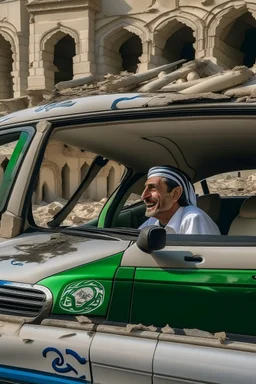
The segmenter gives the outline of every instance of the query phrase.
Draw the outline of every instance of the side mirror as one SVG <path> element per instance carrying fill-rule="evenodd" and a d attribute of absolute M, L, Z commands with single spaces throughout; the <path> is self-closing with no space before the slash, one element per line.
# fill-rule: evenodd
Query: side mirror
<path fill-rule="evenodd" d="M 144 252 L 148 253 L 152 253 L 154 251 L 159 250 L 164 248 L 166 244 L 166 231 L 164 228 L 157 226 L 147 226 L 141 230 L 136 243 L 139 249 Z"/>

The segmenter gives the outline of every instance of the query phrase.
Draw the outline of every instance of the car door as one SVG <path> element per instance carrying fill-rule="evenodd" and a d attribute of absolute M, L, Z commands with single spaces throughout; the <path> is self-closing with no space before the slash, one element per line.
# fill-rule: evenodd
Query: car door
<path fill-rule="evenodd" d="M 149 254 L 142 251 L 135 244 L 125 251 L 122 261 L 122 267 L 135 267 L 134 281 L 131 306 L 130 319 L 131 323 L 140 323 L 162 327 L 167 324 L 175 328 L 195 328 L 215 332 L 222 331 L 247 334 L 256 334 L 252 312 L 256 296 L 256 274 L 255 243 L 254 239 L 249 243 L 244 239 L 230 237 L 179 235 L 168 235 L 168 245 L 162 250 Z"/>

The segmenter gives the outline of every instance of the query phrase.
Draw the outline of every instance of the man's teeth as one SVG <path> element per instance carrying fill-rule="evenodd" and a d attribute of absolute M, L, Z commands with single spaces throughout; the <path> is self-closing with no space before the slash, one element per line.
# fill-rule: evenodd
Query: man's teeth
<path fill-rule="evenodd" d="M 147 208 L 148 206 L 149 208 L 155 206 L 157 204 L 155 203 L 150 203 L 152 204 L 147 204 Z"/>

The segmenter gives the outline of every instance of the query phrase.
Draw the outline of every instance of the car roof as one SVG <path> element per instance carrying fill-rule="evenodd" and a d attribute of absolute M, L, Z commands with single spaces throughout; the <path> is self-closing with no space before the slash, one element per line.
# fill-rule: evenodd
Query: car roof
<path fill-rule="evenodd" d="M 60 121 L 61 131 L 57 130 L 55 139 L 69 145 L 73 145 L 90 152 L 96 153 L 120 163 L 139 172 L 145 173 L 150 166 L 164 164 L 170 164 L 183 170 L 195 181 L 217 174 L 234 170 L 256 168 L 256 140 L 255 119 L 256 109 L 254 103 L 239 103 L 223 100 L 221 95 L 217 96 L 212 94 L 183 96 L 166 94 L 152 94 L 124 93 L 93 96 L 61 101 L 19 111 L 5 116 L 0 119 L 0 128 L 10 128 L 14 126 L 30 124 L 43 120 Z M 82 121 L 82 127 L 80 116 L 86 117 L 86 130 Z M 96 125 L 92 116 L 97 117 Z M 69 127 L 65 131 L 65 125 Z"/>
<path fill-rule="evenodd" d="M 142 95 L 137 93 L 133 94 L 127 93 L 122 94 L 113 94 L 92 96 L 79 98 L 69 99 L 62 101 L 52 102 L 48 104 L 40 105 L 35 107 L 22 110 L 9 114 L 0 118 L 0 127 L 11 124 L 23 123 L 37 121 L 44 119 L 49 119 L 49 120 L 60 117 L 61 118 L 76 115 L 107 111 L 113 111 L 122 109 L 138 108 L 142 106 L 153 97 L 151 96 Z"/>
<path fill-rule="evenodd" d="M 172 94 L 158 93 L 154 94 L 142 93 L 118 93 L 116 94 L 110 94 L 90 96 L 57 101 L 18 111 L 8 114 L 0 118 L 0 128 L 15 124 L 30 123 L 46 119 L 50 121 L 76 116 L 93 114 L 103 112 L 107 112 L 111 113 L 117 111 L 142 108 L 162 108 L 173 105 L 182 104 L 193 104 L 194 108 L 200 109 L 202 103 L 218 103 L 227 104 L 233 101 L 223 95 L 210 93 L 191 95 Z"/>

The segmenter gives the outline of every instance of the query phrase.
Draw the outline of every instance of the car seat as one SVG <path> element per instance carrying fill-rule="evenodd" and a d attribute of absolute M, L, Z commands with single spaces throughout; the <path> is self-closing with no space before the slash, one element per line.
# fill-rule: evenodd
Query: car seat
<path fill-rule="evenodd" d="M 251 196 L 244 201 L 240 209 L 239 215 L 233 220 L 229 229 L 228 235 L 252 236 L 256 236 L 256 196 Z"/>
<path fill-rule="evenodd" d="M 216 194 L 207 194 L 199 196 L 197 200 L 197 206 L 211 217 L 212 220 L 218 225 L 220 217 L 221 205 L 221 198 L 219 194 L 215 193 Z"/>

